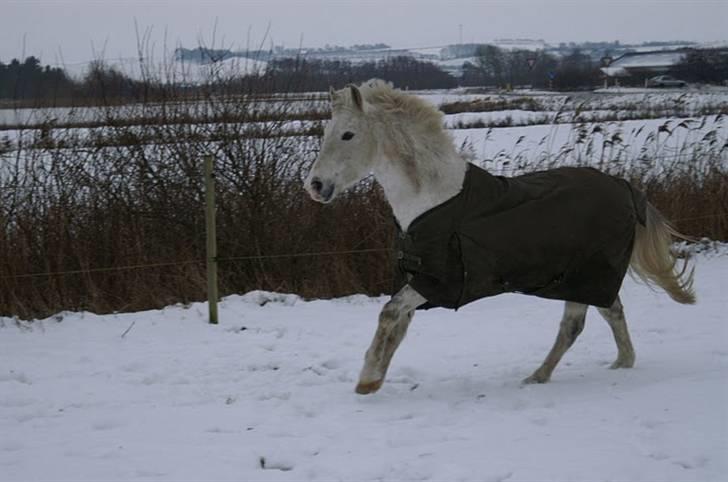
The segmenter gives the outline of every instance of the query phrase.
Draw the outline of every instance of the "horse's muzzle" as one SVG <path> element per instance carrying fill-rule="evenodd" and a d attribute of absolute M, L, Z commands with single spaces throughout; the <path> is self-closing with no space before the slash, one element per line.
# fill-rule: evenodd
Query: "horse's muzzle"
<path fill-rule="evenodd" d="M 332 182 L 323 180 L 315 176 L 311 181 L 308 187 L 309 192 L 312 198 L 318 202 L 327 203 L 332 199 L 335 190 L 335 186 Z"/>

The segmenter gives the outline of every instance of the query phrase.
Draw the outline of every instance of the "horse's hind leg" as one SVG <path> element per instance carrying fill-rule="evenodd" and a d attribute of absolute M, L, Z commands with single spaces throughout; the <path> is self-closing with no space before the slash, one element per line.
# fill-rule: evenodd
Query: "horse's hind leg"
<path fill-rule="evenodd" d="M 608 323 L 613 333 L 618 349 L 618 356 L 615 362 L 611 366 L 612 369 L 621 368 L 631 368 L 634 364 L 635 358 L 635 354 L 628 330 L 623 310 L 623 305 L 618 297 L 610 308 L 598 308 L 599 312 Z"/>
<path fill-rule="evenodd" d="M 545 383 L 549 380 L 553 371 L 564 354 L 574 342 L 583 329 L 588 305 L 571 302 L 566 302 L 563 316 L 555 343 L 541 366 L 530 376 L 522 381 L 527 384 L 534 383 Z"/>
<path fill-rule="evenodd" d="M 383 308 L 380 314 L 378 327 L 370 347 L 366 352 L 365 361 L 356 390 L 360 394 L 367 394 L 375 392 L 380 388 L 382 384 L 393 355 L 405 335 L 415 309 L 427 300 L 407 285 L 395 295 Z"/>

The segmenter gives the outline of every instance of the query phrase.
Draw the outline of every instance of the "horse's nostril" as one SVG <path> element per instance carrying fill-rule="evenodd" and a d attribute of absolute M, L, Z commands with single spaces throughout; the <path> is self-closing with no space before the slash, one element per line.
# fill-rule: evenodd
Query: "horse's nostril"
<path fill-rule="evenodd" d="M 311 186 L 312 190 L 318 193 L 321 192 L 322 188 L 323 188 L 323 184 L 320 179 L 316 178 L 314 178 L 311 182 Z"/>

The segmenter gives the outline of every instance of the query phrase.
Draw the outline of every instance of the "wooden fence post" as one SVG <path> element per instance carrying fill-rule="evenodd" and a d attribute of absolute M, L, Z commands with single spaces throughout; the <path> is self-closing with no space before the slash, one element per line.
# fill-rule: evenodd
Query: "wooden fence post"
<path fill-rule="evenodd" d="M 218 295 L 217 262 L 216 223 L 215 214 L 215 189 L 213 155 L 206 155 L 204 159 L 206 206 L 206 255 L 207 277 L 207 292 L 209 312 L 209 324 L 218 324 Z"/>

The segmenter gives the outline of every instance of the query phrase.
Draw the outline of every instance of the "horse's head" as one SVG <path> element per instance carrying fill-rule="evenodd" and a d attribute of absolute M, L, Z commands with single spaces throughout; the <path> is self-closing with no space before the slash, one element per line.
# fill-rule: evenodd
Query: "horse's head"
<path fill-rule="evenodd" d="M 322 145 L 317 159 L 314 163 L 305 182 L 305 188 L 314 200 L 327 204 L 338 194 L 367 176 L 372 170 L 376 155 L 377 143 L 368 120 L 367 112 L 372 108 L 363 98 L 357 86 L 351 85 L 339 91 L 330 90 L 332 109 L 332 117 L 325 127 Z"/>

